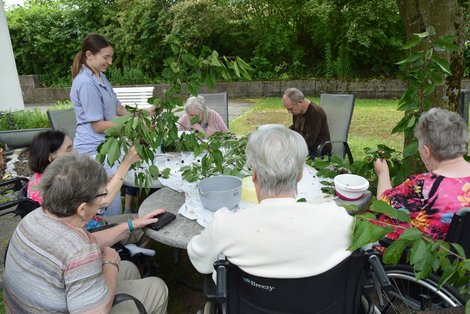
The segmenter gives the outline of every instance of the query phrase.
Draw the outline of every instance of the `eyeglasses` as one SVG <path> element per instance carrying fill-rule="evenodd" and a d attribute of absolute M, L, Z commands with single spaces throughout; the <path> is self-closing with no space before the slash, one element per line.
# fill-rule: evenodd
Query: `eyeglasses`
<path fill-rule="evenodd" d="M 104 197 L 106 197 L 109 193 L 107 189 L 105 187 L 105 192 L 100 194 L 95 195 L 93 198 Z"/>

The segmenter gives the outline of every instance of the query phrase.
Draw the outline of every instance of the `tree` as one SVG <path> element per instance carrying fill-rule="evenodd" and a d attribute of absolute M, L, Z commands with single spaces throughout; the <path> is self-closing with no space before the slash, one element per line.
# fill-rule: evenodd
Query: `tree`
<path fill-rule="evenodd" d="M 436 37 L 444 35 L 454 35 L 454 44 L 458 46 L 458 50 L 452 52 L 442 53 L 441 57 L 447 59 L 450 64 L 451 75 L 447 76 L 445 84 L 437 88 L 432 98 L 433 105 L 453 111 L 458 113 L 458 107 L 461 85 L 465 66 L 464 61 L 465 41 L 467 33 L 467 27 L 464 16 L 469 4 L 469 0 L 397 0 L 400 15 L 405 27 L 407 38 L 411 37 L 413 33 L 421 33 L 426 31 L 426 26 L 433 26 L 436 32 Z M 422 48 L 418 46 L 414 48 L 418 50 Z"/>

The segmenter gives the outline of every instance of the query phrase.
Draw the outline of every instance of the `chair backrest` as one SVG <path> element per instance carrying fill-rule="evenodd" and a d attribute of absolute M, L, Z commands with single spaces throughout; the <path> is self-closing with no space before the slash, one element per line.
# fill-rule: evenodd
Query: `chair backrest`
<path fill-rule="evenodd" d="M 463 248 L 465 252 L 466 257 L 469 258 L 470 256 L 470 207 L 466 207 L 459 210 L 453 217 L 446 236 L 446 241 L 452 243 L 456 243 L 460 244 Z"/>
<path fill-rule="evenodd" d="M 330 134 L 330 138 L 332 142 L 332 155 L 344 157 L 344 145 L 338 142 L 347 142 L 349 129 L 354 108 L 355 98 L 354 94 L 320 94 L 320 105 L 326 114 Z M 333 142 L 338 141 L 337 143 Z"/>
<path fill-rule="evenodd" d="M 150 107 L 148 102 L 148 98 L 152 97 L 154 88 L 153 86 L 145 86 L 141 87 L 127 87 L 113 88 L 113 89 L 122 105 L 127 105 L 140 108 L 145 108 Z"/>
<path fill-rule="evenodd" d="M 55 130 L 59 130 L 64 131 L 73 141 L 77 126 L 76 116 L 73 108 L 68 108 L 70 109 L 59 110 L 47 111 L 48 118 L 52 128 Z"/>
<path fill-rule="evenodd" d="M 228 313 L 243 313 L 247 314 L 262 313 L 307 313 L 311 314 L 318 313 L 352 314 L 361 312 L 361 294 L 365 276 L 366 257 L 363 253 L 355 252 L 353 254 L 331 269 L 321 274 L 312 277 L 291 279 L 277 279 L 260 277 L 249 274 L 232 264 L 228 267 L 227 280 L 228 289 L 227 296 Z"/>
<path fill-rule="evenodd" d="M 228 129 L 229 127 L 229 121 L 228 104 L 228 100 L 227 93 L 226 92 L 223 92 L 219 93 L 209 93 L 199 94 L 199 95 L 204 97 L 206 106 L 220 114 L 224 121 Z"/>

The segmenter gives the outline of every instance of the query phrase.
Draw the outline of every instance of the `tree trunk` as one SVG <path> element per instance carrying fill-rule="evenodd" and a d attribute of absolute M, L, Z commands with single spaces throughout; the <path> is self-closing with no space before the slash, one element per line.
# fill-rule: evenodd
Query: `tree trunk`
<path fill-rule="evenodd" d="M 458 0 L 396 0 L 398 5 L 401 18 L 405 26 L 406 34 L 408 39 L 414 33 L 420 33 L 425 31 L 427 26 L 433 26 L 436 32 L 436 36 L 451 35 L 455 36 L 454 42 L 459 48 L 459 50 L 451 53 L 440 54 L 449 61 L 452 74 L 447 77 L 444 85 L 437 88 L 431 99 L 434 106 L 444 108 L 455 112 L 459 111 L 459 102 L 461 83 L 464 71 L 464 44 L 466 36 L 466 28 L 464 16 L 464 8 L 460 5 Z"/>

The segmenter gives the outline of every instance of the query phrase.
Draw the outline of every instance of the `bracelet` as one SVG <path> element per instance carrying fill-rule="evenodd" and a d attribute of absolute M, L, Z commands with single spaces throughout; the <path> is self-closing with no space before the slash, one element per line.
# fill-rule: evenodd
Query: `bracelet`
<path fill-rule="evenodd" d="M 111 260 L 105 260 L 107 261 L 103 261 L 102 265 L 110 264 L 116 266 L 119 273 L 119 263 L 116 262 Z"/>
<path fill-rule="evenodd" d="M 129 230 L 132 234 L 135 230 L 132 222 L 132 219 L 128 219 L 127 221 Z"/>

